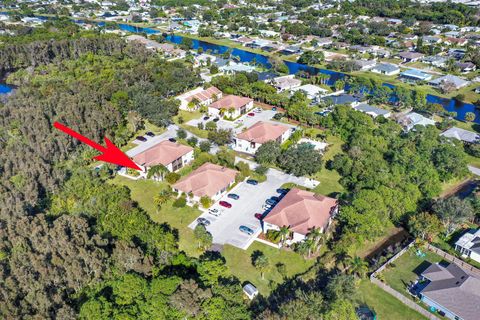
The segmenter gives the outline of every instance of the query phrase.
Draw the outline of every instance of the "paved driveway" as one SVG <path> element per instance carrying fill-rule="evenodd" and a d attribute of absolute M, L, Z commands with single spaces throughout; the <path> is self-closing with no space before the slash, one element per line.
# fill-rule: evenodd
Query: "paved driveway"
<path fill-rule="evenodd" d="M 210 208 L 217 208 L 222 213 L 218 218 L 206 212 L 200 216 L 206 218 L 212 223 L 206 228 L 213 235 L 213 242 L 217 244 L 230 244 L 236 247 L 246 250 L 259 234 L 262 231 L 260 221 L 254 217 L 254 213 L 264 213 L 261 207 L 265 204 L 265 200 L 273 196 L 278 196 L 276 189 L 280 188 L 284 183 L 291 182 L 299 184 L 303 184 L 304 180 L 281 172 L 277 170 L 269 170 L 266 181 L 255 186 L 242 182 L 229 192 L 240 195 L 240 200 L 229 199 L 226 195 L 220 200 L 228 201 L 232 204 L 232 208 L 223 208 L 216 203 Z M 250 236 L 239 231 L 240 225 L 244 225 L 254 230 L 254 234 Z M 193 229 L 198 224 L 194 221 L 188 226 Z"/>

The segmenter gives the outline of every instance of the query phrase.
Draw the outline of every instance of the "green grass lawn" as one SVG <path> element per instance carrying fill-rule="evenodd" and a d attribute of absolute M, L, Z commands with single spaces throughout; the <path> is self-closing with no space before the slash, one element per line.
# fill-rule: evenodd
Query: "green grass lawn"
<path fill-rule="evenodd" d="M 328 149 L 325 153 L 323 157 L 324 165 L 320 172 L 316 173 L 312 178 L 313 178 L 321 183 L 314 189 L 314 192 L 326 195 L 328 195 L 332 193 L 341 192 L 344 190 L 339 181 L 341 177 L 339 173 L 335 170 L 330 170 L 325 167 L 325 165 L 329 160 L 333 159 L 335 155 L 341 153 L 342 151 L 341 147 L 343 143 L 341 139 L 335 136 L 329 135 L 326 140 L 329 145 Z"/>
<path fill-rule="evenodd" d="M 399 292 L 409 297 L 405 290 L 408 284 L 416 280 L 421 272 L 432 263 L 440 262 L 443 259 L 435 253 L 422 249 L 422 251 L 427 255 L 424 257 L 419 257 L 415 254 L 416 250 L 413 246 L 392 264 L 394 265 L 389 267 L 382 273 L 387 284 Z"/>
<path fill-rule="evenodd" d="M 289 277 L 306 272 L 315 263 L 315 259 L 309 259 L 305 260 L 302 256 L 294 252 L 274 248 L 262 243 L 256 241 L 245 251 L 229 245 L 224 246 L 223 253 L 230 271 L 242 281 L 247 281 L 256 286 L 260 293 L 265 296 L 276 286 L 283 281 L 282 275 L 277 270 L 276 264 L 283 263 L 286 268 L 286 276 Z M 268 258 L 270 262 L 270 269 L 264 273 L 265 280 L 261 278 L 261 273 L 251 264 L 251 254 L 257 250 L 263 252 Z"/>
<path fill-rule="evenodd" d="M 192 221 L 200 215 L 200 210 L 187 206 L 184 208 L 174 208 L 171 201 L 166 204 L 159 210 L 157 210 L 152 198 L 163 189 L 169 188 L 168 184 L 164 182 L 158 182 L 151 180 L 132 180 L 121 176 L 117 176 L 110 182 L 115 184 L 127 186 L 131 191 L 131 196 L 150 216 L 153 221 L 160 223 L 167 223 L 172 227 L 177 229 L 179 233 L 179 244 L 180 250 L 184 250 L 188 254 L 192 256 L 198 256 L 200 253 L 196 248 L 192 230 L 187 227 Z"/>
<path fill-rule="evenodd" d="M 357 299 L 359 303 L 365 305 L 374 310 L 377 315 L 377 319 L 382 320 L 426 320 L 427 318 L 405 305 L 397 299 L 372 283 L 368 280 L 362 280 L 359 286 Z"/>

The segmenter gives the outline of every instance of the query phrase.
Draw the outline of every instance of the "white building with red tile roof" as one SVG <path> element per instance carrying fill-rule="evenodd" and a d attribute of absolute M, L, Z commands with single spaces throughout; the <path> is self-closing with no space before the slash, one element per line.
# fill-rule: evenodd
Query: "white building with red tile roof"
<path fill-rule="evenodd" d="M 210 198 L 214 201 L 217 201 L 226 192 L 228 188 L 234 184 L 238 171 L 207 162 L 195 170 L 172 186 L 173 190 L 179 193 L 191 194 L 194 197 L 187 198 L 190 203 L 199 201 L 201 197 L 206 196 Z"/>
<path fill-rule="evenodd" d="M 264 233 L 270 229 L 277 230 L 285 226 L 289 227 L 291 232 L 291 238 L 285 243 L 290 244 L 304 240 L 306 236 L 312 228 L 320 228 L 324 233 L 331 223 L 332 219 L 338 211 L 338 200 L 321 195 L 317 195 L 312 192 L 307 191 L 296 188 L 292 188 L 268 214 L 263 220 L 264 224 Z"/>
<path fill-rule="evenodd" d="M 192 147 L 165 140 L 135 155 L 132 160 L 143 169 L 142 171 L 142 175 L 146 176 L 149 168 L 158 165 L 164 165 L 170 172 L 174 172 L 191 162 L 194 158 L 194 150 Z"/>
<path fill-rule="evenodd" d="M 218 88 L 212 86 L 204 90 L 201 86 L 176 97 L 181 103 L 179 109 L 187 111 L 192 111 L 196 110 L 201 106 L 206 106 L 211 104 L 217 100 L 222 98 L 223 94 Z M 188 104 L 193 101 L 198 103 L 196 104 L 198 105 L 192 106 Z"/>
<path fill-rule="evenodd" d="M 248 129 L 238 134 L 237 135 L 234 141 L 234 148 L 236 151 L 254 154 L 261 145 L 269 141 L 277 141 L 280 145 L 287 140 L 292 133 L 292 128 L 284 124 L 258 121 Z"/>
<path fill-rule="evenodd" d="M 240 116 L 245 113 L 249 110 L 253 108 L 253 99 L 247 97 L 243 97 L 234 95 L 228 95 L 214 102 L 208 106 L 208 112 L 212 115 L 221 115 L 222 111 L 226 115 L 231 116 L 229 117 L 235 118 Z"/>

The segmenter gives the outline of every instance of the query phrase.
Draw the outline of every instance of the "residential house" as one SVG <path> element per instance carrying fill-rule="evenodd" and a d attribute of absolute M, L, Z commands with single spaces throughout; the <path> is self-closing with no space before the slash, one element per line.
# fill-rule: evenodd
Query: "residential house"
<path fill-rule="evenodd" d="M 364 103 L 358 105 L 354 107 L 354 109 L 367 114 L 375 118 L 379 116 L 382 116 L 386 118 L 390 117 L 391 114 L 390 111 L 376 107 Z"/>
<path fill-rule="evenodd" d="M 333 44 L 333 39 L 329 37 L 324 37 L 326 38 L 320 38 L 316 39 L 317 46 L 321 47 L 328 46 Z"/>
<path fill-rule="evenodd" d="M 263 231 L 266 232 L 271 229 L 278 230 L 282 227 L 289 227 L 291 234 L 289 238 L 286 242 L 289 245 L 304 240 L 312 228 L 319 228 L 322 232 L 326 232 L 331 223 L 333 218 L 338 213 L 338 201 L 335 199 L 296 188 L 292 188 L 268 214 L 263 220 Z"/>
<path fill-rule="evenodd" d="M 459 140 L 464 142 L 465 143 L 479 143 L 480 141 L 480 134 L 467 130 L 456 127 L 453 127 L 448 129 L 442 133 L 440 135 L 445 137 Z"/>
<path fill-rule="evenodd" d="M 432 45 L 441 43 L 443 39 L 437 36 L 423 36 L 422 39 L 424 44 Z"/>
<path fill-rule="evenodd" d="M 419 293 L 422 301 L 432 310 L 436 310 L 447 318 L 454 320 L 478 320 L 480 313 L 480 279 L 471 272 L 452 263 L 445 267 L 444 265 L 437 263 L 429 266 L 421 275 L 423 279 L 427 284 Z"/>
<path fill-rule="evenodd" d="M 425 56 L 421 53 L 410 51 L 404 51 L 399 53 L 398 54 L 398 55 L 403 61 L 407 63 L 410 62 L 414 62 L 418 61 Z"/>
<path fill-rule="evenodd" d="M 371 70 L 372 72 L 381 74 L 389 76 L 395 75 L 399 73 L 400 73 L 400 68 L 396 65 L 388 63 L 382 63 L 375 65 Z"/>
<path fill-rule="evenodd" d="M 218 99 L 221 99 L 223 94 L 218 88 L 213 86 L 206 89 L 199 87 L 190 91 L 183 93 L 175 98 L 180 101 L 180 109 L 183 110 L 190 111 L 197 110 L 201 106 L 206 106 L 211 104 Z M 190 102 L 195 102 L 191 105 Z"/>
<path fill-rule="evenodd" d="M 194 159 L 194 148 L 166 140 L 158 143 L 143 151 L 136 154 L 132 159 L 142 170 L 141 175 L 146 177 L 150 168 L 157 165 L 162 165 L 168 169 L 168 171 L 173 172 L 177 171 Z"/>
<path fill-rule="evenodd" d="M 462 256 L 467 257 L 475 261 L 480 263 L 480 229 L 475 230 L 470 230 L 461 236 L 455 243 L 455 250 L 461 253 Z M 478 139 L 478 134 L 476 138 Z"/>
<path fill-rule="evenodd" d="M 430 81 L 429 82 L 430 85 L 436 87 L 442 87 L 446 85 L 447 83 L 452 86 L 452 88 L 458 89 L 468 85 L 470 84 L 470 82 L 454 75 L 452 75 L 448 74 L 448 75 L 443 76 Z"/>
<path fill-rule="evenodd" d="M 353 107 L 359 104 L 362 99 L 364 98 L 363 95 L 354 95 L 342 93 L 343 94 L 335 95 L 331 95 L 324 97 L 323 97 L 319 100 L 322 101 L 326 104 L 329 105 L 349 105 Z"/>
<path fill-rule="evenodd" d="M 235 118 L 240 116 L 244 114 L 249 110 L 253 108 L 253 99 L 246 97 L 242 97 L 234 95 L 227 95 L 209 105 L 208 110 L 209 114 L 214 115 L 218 115 L 222 116 L 227 113 L 230 117 Z"/>
<path fill-rule="evenodd" d="M 288 76 L 284 76 L 278 77 L 273 79 L 271 84 L 277 89 L 277 92 L 282 92 L 284 91 L 293 89 L 301 86 L 301 80 L 297 79 L 296 80 L 294 75 L 286 75 Z"/>
<path fill-rule="evenodd" d="M 253 154 L 256 152 L 261 145 L 269 141 L 275 141 L 282 145 L 292 134 L 292 128 L 284 124 L 258 121 L 248 129 L 236 135 L 234 142 L 234 149 L 238 151 Z"/>
<path fill-rule="evenodd" d="M 459 68 L 462 73 L 466 73 L 471 72 L 476 70 L 476 66 L 474 63 L 470 62 L 456 62 L 455 65 Z"/>
<path fill-rule="evenodd" d="M 349 47 L 349 50 L 358 52 L 359 53 L 363 54 L 368 53 L 369 49 L 369 47 L 358 45 L 354 45 Z"/>
<path fill-rule="evenodd" d="M 448 45 L 463 46 L 465 46 L 468 42 L 468 40 L 463 38 L 460 38 L 448 37 L 444 39 L 444 43 Z"/>
<path fill-rule="evenodd" d="M 305 93 L 308 99 L 312 100 L 312 102 L 315 102 L 320 98 L 327 93 L 329 91 L 316 85 L 308 84 L 305 85 L 302 85 L 302 86 L 291 89 L 291 92 L 302 91 Z"/>
<path fill-rule="evenodd" d="M 434 66 L 434 67 L 443 68 L 446 66 L 447 58 L 442 56 L 427 56 L 422 59 L 422 62 Z"/>
<path fill-rule="evenodd" d="M 411 112 L 407 114 L 400 117 L 397 121 L 399 124 L 403 126 L 404 130 L 408 132 L 418 125 L 421 126 L 435 125 L 435 121 L 431 119 L 425 117 L 419 114 L 414 112 Z"/>
<path fill-rule="evenodd" d="M 413 83 L 415 83 L 421 81 L 429 81 L 432 77 L 432 75 L 417 69 L 409 69 L 400 73 L 400 79 L 406 82 Z"/>
<path fill-rule="evenodd" d="M 253 43 L 254 40 L 250 38 L 246 37 L 242 37 L 244 36 L 240 37 L 234 40 L 237 42 L 238 42 L 244 46 L 245 46 L 250 43 Z"/>
<path fill-rule="evenodd" d="M 377 64 L 375 60 L 354 60 L 354 63 L 359 69 L 360 70 L 364 71 L 372 69 Z"/>
<path fill-rule="evenodd" d="M 235 182 L 238 171 L 207 162 L 192 172 L 187 176 L 181 179 L 176 183 L 172 187 L 175 192 L 182 193 L 189 195 L 187 198 L 187 203 L 192 204 L 199 201 L 203 197 L 207 197 L 215 201 L 219 200 Z"/>
<path fill-rule="evenodd" d="M 241 72 L 245 72 L 249 73 L 255 71 L 255 67 L 242 63 L 237 63 L 233 61 L 227 61 L 229 62 L 225 65 L 220 67 L 219 69 L 220 71 L 225 73 L 226 74 L 233 74 Z"/>

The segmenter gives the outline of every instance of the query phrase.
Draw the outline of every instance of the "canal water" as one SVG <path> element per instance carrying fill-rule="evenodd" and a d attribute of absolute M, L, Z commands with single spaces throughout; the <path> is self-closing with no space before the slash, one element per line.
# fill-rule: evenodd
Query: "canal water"
<path fill-rule="evenodd" d="M 193 39 L 193 48 L 197 50 L 200 46 L 205 51 L 209 50 L 215 54 L 222 54 L 231 49 L 231 55 L 239 58 L 240 62 L 250 62 L 254 61 L 259 64 L 267 68 L 271 67 L 267 56 L 251 52 L 236 48 L 231 48 L 226 46 L 214 44 L 199 40 Z M 480 109 L 476 108 L 473 104 L 465 103 L 452 99 L 447 99 L 428 94 L 426 99 L 428 103 L 437 103 L 442 105 L 444 109 L 450 112 L 455 112 L 457 120 L 465 120 L 465 113 L 470 112 L 475 113 L 475 122 L 480 124 Z M 320 73 L 329 75 L 330 77 L 327 82 L 328 85 L 333 85 L 337 80 L 345 78 L 346 75 L 343 73 L 314 67 L 289 61 L 285 61 L 290 74 L 295 74 L 301 71 L 307 72 L 313 75 Z M 133 33 L 154 34 L 162 33 L 161 31 L 151 28 L 145 28 L 121 23 L 117 25 L 120 30 Z M 166 36 L 167 41 L 177 44 L 180 44 L 184 41 L 182 36 L 170 34 Z M 385 82 L 383 85 L 393 88 L 394 86 Z M 76 23 L 83 24 L 84 20 L 75 20 Z M 99 22 L 98 26 L 105 26 L 105 22 Z M 0 95 L 2 89 L 0 86 Z"/>

